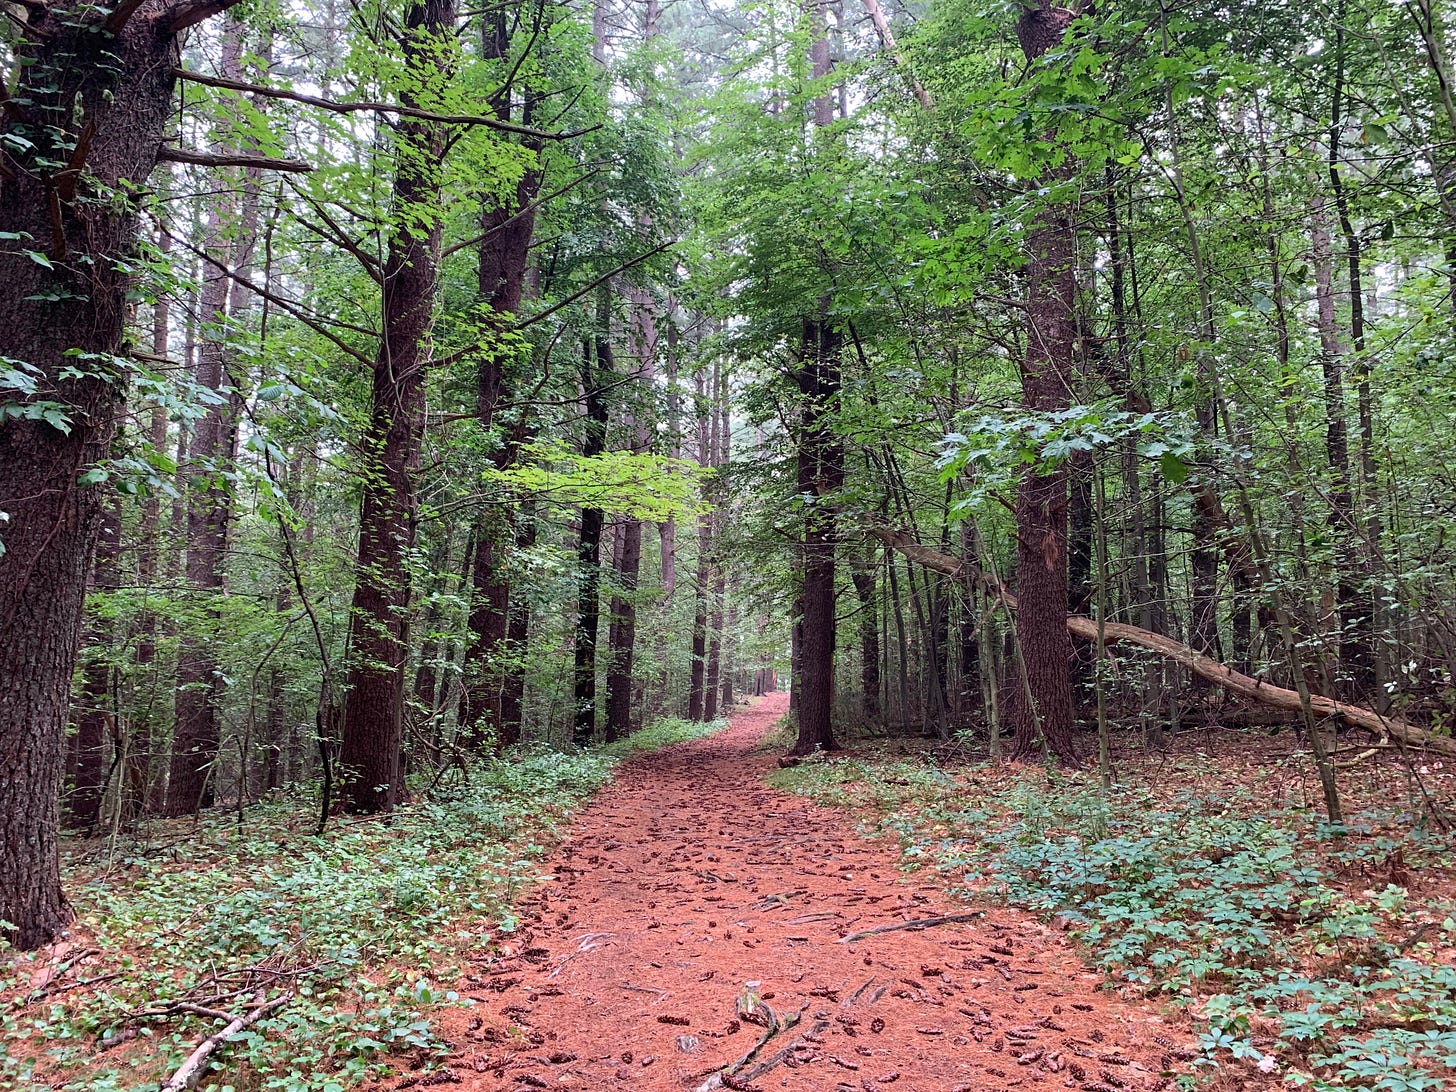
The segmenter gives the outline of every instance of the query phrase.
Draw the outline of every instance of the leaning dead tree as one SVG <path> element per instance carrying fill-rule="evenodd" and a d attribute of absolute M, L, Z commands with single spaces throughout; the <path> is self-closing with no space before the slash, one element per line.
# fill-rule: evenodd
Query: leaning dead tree
<path fill-rule="evenodd" d="M 1102 626 L 1105 643 L 1130 645 L 1150 650 L 1181 664 L 1200 677 L 1240 697 L 1284 711 L 1300 712 L 1302 700 L 1297 692 L 1238 671 L 1178 641 L 1158 633 L 1124 623 L 1104 622 Z M 1406 745 L 1423 748 L 1456 756 L 1456 739 L 1432 735 L 1428 730 L 1398 718 L 1380 715 L 1372 710 L 1313 693 L 1308 697 L 1314 715 L 1335 719 L 1376 734 L 1383 739 L 1391 737 Z M 906 532 L 885 528 L 869 528 L 868 533 L 912 561 L 965 584 L 980 586 L 1011 611 L 1018 609 L 1018 599 L 999 582 L 972 563 L 921 544 Z M 1082 615 L 1067 615 L 1066 624 L 1070 635 L 1088 641 L 1097 641 L 1099 627 L 1096 620 Z"/>

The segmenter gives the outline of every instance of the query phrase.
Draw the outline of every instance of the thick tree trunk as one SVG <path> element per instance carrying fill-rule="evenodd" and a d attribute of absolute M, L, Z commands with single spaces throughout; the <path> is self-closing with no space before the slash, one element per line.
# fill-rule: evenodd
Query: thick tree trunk
<path fill-rule="evenodd" d="M 1072 741 L 1071 648 L 1065 625 L 1068 608 L 1068 475 L 1064 464 L 1045 473 L 1028 473 L 1019 485 L 1016 501 L 1018 594 L 1025 606 L 1016 617 L 1016 634 L 1025 671 L 1022 699 L 1017 702 L 1015 757 L 1028 757 L 1046 747 L 1069 766 L 1079 763 Z M 1027 239 L 1027 351 L 1021 368 L 1025 406 L 1036 411 L 1056 411 L 1069 405 L 1075 334 L 1074 226 L 1069 205 L 1050 205 L 1038 212 Z M 1016 32 L 1029 63 L 1059 44 L 1071 14 L 1049 5 L 1023 11 Z"/>
<path fill-rule="evenodd" d="M 841 336 L 824 318 L 804 320 L 800 362 L 795 374 L 801 397 L 796 439 L 798 450 L 798 489 L 805 505 L 802 547 L 802 613 L 799 660 L 798 736 L 792 752 L 799 754 L 837 747 L 833 727 L 835 638 L 836 634 L 835 553 L 837 538 L 833 509 L 834 495 L 844 484 L 844 448 L 833 433 L 832 418 L 840 392 Z"/>
<path fill-rule="evenodd" d="M 0 225 L 26 240 L 26 247 L 0 247 L 0 354 L 28 363 L 34 390 L 6 391 L 5 399 L 35 407 L 32 417 L 10 418 L 0 428 L 0 543 L 0 761 L 0 921 L 8 922 L 7 937 L 24 950 L 49 942 L 71 917 L 58 880 L 57 805 L 65 752 L 65 729 L 91 551 L 105 501 L 103 492 L 84 476 L 109 450 L 124 392 L 125 368 L 118 360 L 137 238 L 137 198 L 152 168 L 173 108 L 172 33 L 162 22 L 163 5 L 149 1 L 109 31 L 107 11 L 73 0 L 30 7 L 25 30 L 11 40 L 19 78 L 10 95 L 25 108 L 0 112 L 7 169 L 0 178 Z M 86 375 L 62 379 L 63 370 L 79 366 Z M 58 173 L 55 162 L 74 165 Z"/>
<path fill-rule="evenodd" d="M 416 506 L 414 479 L 420 451 L 429 332 L 436 289 L 441 227 L 438 204 L 447 131 L 440 123 L 410 120 L 398 123 L 395 190 L 398 225 L 392 233 L 383 273 L 383 335 L 373 367 L 371 419 L 363 447 L 366 467 L 350 635 L 352 651 L 339 757 L 340 795 L 349 811 L 364 813 L 390 811 L 403 797 L 401 758 L 409 644 L 410 556 L 415 540 Z M 426 87 L 448 78 L 455 18 L 453 0 L 426 0 L 409 4 L 404 19 L 404 62 L 407 70 Z M 416 92 L 402 96 L 411 105 L 422 105 Z"/>

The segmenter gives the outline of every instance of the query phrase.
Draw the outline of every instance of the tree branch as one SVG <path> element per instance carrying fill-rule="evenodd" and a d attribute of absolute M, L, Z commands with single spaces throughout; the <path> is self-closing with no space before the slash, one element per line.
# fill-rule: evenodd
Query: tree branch
<path fill-rule="evenodd" d="M 672 239 L 620 265 L 602 276 L 595 279 L 584 288 L 553 305 L 547 309 L 516 324 L 516 330 L 523 330 L 582 298 L 604 282 L 676 244 L 680 240 Z"/>
<path fill-rule="evenodd" d="M 223 12 L 236 5 L 241 0 L 182 0 L 161 17 L 161 24 L 166 33 L 174 36 L 196 24 Z"/>
<path fill-rule="evenodd" d="M 552 132 L 479 115 L 448 115 L 406 105 L 375 102 L 342 102 L 273 87 L 211 76 L 177 67 L 173 73 L 180 79 L 206 86 L 269 98 L 294 102 L 344 114 L 367 112 L 391 113 L 406 117 L 444 124 L 482 125 L 495 130 L 533 137 L 543 140 L 570 140 L 595 131 L 599 126 L 561 132 Z"/>
<path fill-rule="evenodd" d="M 601 168 L 596 168 L 576 178 L 556 190 L 521 207 L 512 216 L 477 236 L 443 249 L 440 256 L 442 260 L 462 250 L 479 244 L 521 217 L 562 195 L 581 183 L 592 178 L 601 173 Z"/>
<path fill-rule="evenodd" d="M 210 167 L 240 167 L 294 173 L 309 173 L 315 169 L 313 165 L 303 161 L 241 154 L 235 155 L 222 155 L 199 152 L 163 145 L 158 152 L 158 161 L 179 163 Z"/>
<path fill-rule="evenodd" d="M 210 1057 L 222 1043 L 289 1002 L 292 995 L 284 994 L 270 1001 L 261 1003 L 245 1013 L 234 1018 L 221 1030 L 200 1043 L 166 1083 L 162 1085 L 161 1092 L 182 1092 L 200 1075 Z"/>
<path fill-rule="evenodd" d="M 370 357 L 356 349 L 330 330 L 320 321 L 311 317 L 301 306 L 276 295 L 233 271 L 200 248 L 168 232 L 169 236 L 175 243 L 196 256 L 231 280 L 242 285 L 263 299 L 277 306 L 291 316 L 329 341 L 342 351 L 367 367 L 372 367 L 374 362 Z M 373 338 L 379 337 L 376 332 L 344 323 L 340 325 Z"/>

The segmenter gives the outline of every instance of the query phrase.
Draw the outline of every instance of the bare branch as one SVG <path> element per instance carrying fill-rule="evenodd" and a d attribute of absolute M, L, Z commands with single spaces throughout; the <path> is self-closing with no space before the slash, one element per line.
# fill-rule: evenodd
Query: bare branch
<path fill-rule="evenodd" d="M 241 154 L 237 155 L 224 155 L 197 152 L 165 145 L 160 148 L 158 155 L 159 161 L 181 163 L 209 167 L 240 167 L 294 173 L 308 173 L 315 169 L 313 165 L 303 161 Z"/>
<path fill-rule="evenodd" d="M 481 234 L 475 237 L 448 247 L 441 251 L 441 260 L 462 250 L 479 244 L 529 212 L 533 211 L 567 192 L 579 184 L 592 178 L 601 173 L 601 168 L 596 168 L 578 177 L 559 188 L 523 206 L 510 217 Z"/>
<path fill-rule="evenodd" d="M 161 23 L 165 31 L 171 35 L 176 35 L 196 24 L 223 12 L 236 5 L 241 0 L 182 0 L 162 17 Z"/>
<path fill-rule="evenodd" d="M 675 245 L 680 240 L 672 239 L 620 265 L 602 276 L 595 279 L 584 288 L 562 300 L 543 311 L 517 323 L 516 330 L 524 329 L 548 317 L 557 311 L 575 302 L 609 279 L 645 261 L 651 257 Z"/>
<path fill-rule="evenodd" d="M 218 270 L 229 279 L 244 286 L 261 298 L 273 304 L 329 341 L 346 354 L 368 367 L 374 366 L 372 359 L 351 346 L 318 319 L 313 317 L 300 305 L 272 293 L 250 280 L 239 275 L 201 249 L 192 245 L 188 241 L 168 232 L 169 236 L 175 243 Z M 335 322 L 338 326 L 377 338 L 377 333 L 347 323 Z"/>
<path fill-rule="evenodd" d="M 207 86 L 281 100 L 291 101 L 343 114 L 366 112 L 388 113 L 442 124 L 482 125 L 495 130 L 528 136 L 543 140 L 570 140 L 594 131 L 601 126 L 593 126 L 573 131 L 552 132 L 480 115 L 456 115 L 442 114 L 407 105 L 375 102 L 343 102 L 267 86 L 211 76 L 179 68 L 173 72 L 180 79 Z"/>

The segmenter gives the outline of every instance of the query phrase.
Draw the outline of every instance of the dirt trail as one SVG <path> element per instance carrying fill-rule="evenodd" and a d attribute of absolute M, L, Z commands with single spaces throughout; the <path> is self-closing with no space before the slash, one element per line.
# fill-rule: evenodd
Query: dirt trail
<path fill-rule="evenodd" d="M 735 714 L 726 732 L 636 760 L 584 811 L 547 865 L 552 875 L 523 906 L 527 920 L 503 953 L 481 954 L 461 991 L 480 1003 L 450 1015 L 442 1032 L 455 1048 L 449 1064 L 461 1088 L 486 1092 L 550 1087 L 684 1092 L 712 1082 L 714 1071 L 745 1056 L 767 1030 L 742 1016 L 740 999 L 749 989 L 781 1021 L 802 1013 L 797 1024 L 776 1034 L 721 1087 L 856 1092 L 935 1092 L 1070 1088 L 1098 1092 L 1164 1087 L 1158 1075 L 1173 1044 L 1158 1017 L 1110 998 L 1062 939 L 1028 916 L 994 910 L 973 923 L 885 932 L 842 944 L 844 936 L 905 920 L 967 912 L 925 882 L 900 875 L 893 846 L 863 840 L 840 813 L 770 789 L 761 781 L 774 759 L 751 748 L 786 708 L 784 695 L 772 695 Z"/>

